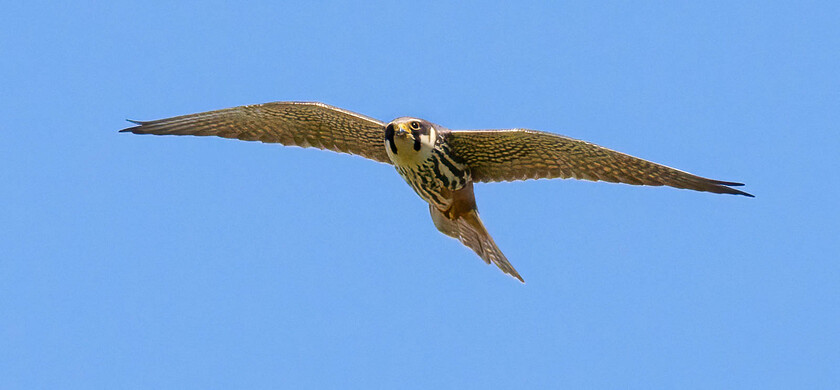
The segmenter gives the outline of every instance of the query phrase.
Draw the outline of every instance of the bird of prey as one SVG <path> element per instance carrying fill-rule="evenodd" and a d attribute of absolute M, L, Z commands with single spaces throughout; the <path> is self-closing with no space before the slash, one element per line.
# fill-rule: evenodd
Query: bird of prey
<path fill-rule="evenodd" d="M 664 186 L 723 194 L 752 195 L 734 188 L 744 184 L 709 179 L 608 149 L 588 142 L 550 133 L 524 129 L 484 130 L 450 130 L 420 118 L 400 117 L 388 123 L 322 103 L 312 102 L 272 102 L 224 109 L 152 121 L 129 121 L 137 125 L 120 131 L 139 134 L 211 136 L 303 147 L 312 147 L 357 155 L 394 166 L 397 171 L 421 198 L 428 203 L 432 220 L 439 231 L 459 240 L 488 264 L 492 262 L 504 272 L 524 283 L 523 279 L 499 249 L 479 217 L 473 190 L 473 183 L 548 178 L 569 178 L 624 183 L 636 185 Z"/>

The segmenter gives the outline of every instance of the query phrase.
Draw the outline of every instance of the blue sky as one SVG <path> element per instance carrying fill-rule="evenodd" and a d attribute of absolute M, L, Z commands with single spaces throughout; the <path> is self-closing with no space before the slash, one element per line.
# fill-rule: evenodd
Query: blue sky
<path fill-rule="evenodd" d="M 20 2 L 4 5 L 0 21 L 0 346 L 0 388 L 514 388 L 837 388 L 840 384 L 840 274 L 836 170 L 840 145 L 840 35 L 838 2 L 603 2 L 418 4 L 146 2 Z M 579 138 L 711 178 L 745 182 L 755 199 L 670 189 L 562 180 L 477 185 L 476 194 L 485 225 L 528 284 L 515 282 L 433 227 L 426 207 L 391 167 L 351 156 L 313 150 L 209 138 L 137 136 L 117 133 L 131 119 L 148 120 L 245 104 L 289 100 L 322 101 L 387 121 L 403 115 L 419 116 L 451 128 L 529 127 Z"/>

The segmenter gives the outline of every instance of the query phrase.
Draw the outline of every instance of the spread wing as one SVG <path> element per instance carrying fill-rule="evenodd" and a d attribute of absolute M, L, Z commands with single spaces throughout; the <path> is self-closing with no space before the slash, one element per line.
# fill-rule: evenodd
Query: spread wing
<path fill-rule="evenodd" d="M 508 181 L 547 178 L 571 178 L 632 184 L 636 185 L 667 186 L 715 193 L 738 194 L 752 197 L 752 195 L 730 187 L 744 185 L 739 183 L 712 180 L 605 148 L 591 143 L 554 134 L 524 129 L 480 130 L 454 131 L 448 134 L 450 146 L 454 155 L 461 158 L 471 169 L 473 180 L 481 182 Z"/>
<path fill-rule="evenodd" d="M 380 162 L 391 163 L 384 148 L 384 123 L 368 117 L 321 103 L 311 102 L 274 102 L 269 103 L 236 107 L 146 122 L 134 121 L 138 126 L 127 128 L 120 131 L 141 134 L 213 136 L 304 147 L 311 147 L 358 155 Z"/>

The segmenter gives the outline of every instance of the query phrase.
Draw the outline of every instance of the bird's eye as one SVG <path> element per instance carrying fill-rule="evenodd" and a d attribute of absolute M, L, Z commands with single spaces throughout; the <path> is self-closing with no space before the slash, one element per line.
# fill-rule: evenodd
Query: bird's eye
<path fill-rule="evenodd" d="M 410 123 L 410 127 L 415 130 L 419 130 L 420 128 L 420 123 L 416 121 L 414 121 Z"/>

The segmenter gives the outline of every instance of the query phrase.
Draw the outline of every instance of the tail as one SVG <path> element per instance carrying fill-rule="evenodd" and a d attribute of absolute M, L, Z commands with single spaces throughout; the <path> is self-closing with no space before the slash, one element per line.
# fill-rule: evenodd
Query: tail
<path fill-rule="evenodd" d="M 430 212 L 434 223 L 438 230 L 451 237 L 458 239 L 465 245 L 470 248 L 477 254 L 488 264 L 493 263 L 505 273 L 514 277 L 524 284 L 523 279 L 510 263 L 489 234 L 478 216 L 477 210 L 473 209 L 460 215 L 454 219 L 451 219 L 434 206 L 430 204 Z"/>

